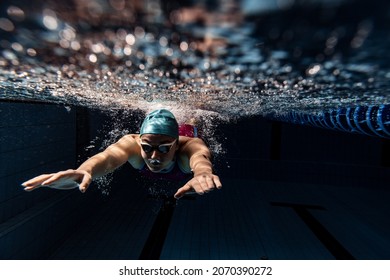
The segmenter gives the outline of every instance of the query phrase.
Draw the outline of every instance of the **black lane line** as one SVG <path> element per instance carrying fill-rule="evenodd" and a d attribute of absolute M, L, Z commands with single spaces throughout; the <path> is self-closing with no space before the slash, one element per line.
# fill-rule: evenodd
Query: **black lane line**
<path fill-rule="evenodd" d="M 138 259 L 143 260 L 159 260 L 167 234 L 173 215 L 177 200 L 173 197 L 158 196 L 150 195 L 150 198 L 159 200 L 162 199 L 163 203 L 158 213 L 154 223 L 147 239 L 142 250 Z M 187 195 L 181 198 L 183 200 L 195 200 L 195 197 L 191 195 Z"/>
<path fill-rule="evenodd" d="M 140 255 L 139 258 L 141 260 L 158 260 L 160 257 L 167 234 L 169 227 L 174 211 L 176 203 L 176 199 L 172 197 L 168 197 L 163 199 L 163 204 L 158 213 L 154 223 Z"/>
<path fill-rule="evenodd" d="M 308 209 L 323 210 L 327 210 L 320 206 L 288 203 L 276 202 L 271 202 L 271 205 L 275 206 L 286 207 L 292 208 L 297 214 L 305 223 L 321 242 L 336 259 L 341 260 L 353 260 L 355 259 L 351 253 L 345 248 L 342 245 L 308 210 Z"/>

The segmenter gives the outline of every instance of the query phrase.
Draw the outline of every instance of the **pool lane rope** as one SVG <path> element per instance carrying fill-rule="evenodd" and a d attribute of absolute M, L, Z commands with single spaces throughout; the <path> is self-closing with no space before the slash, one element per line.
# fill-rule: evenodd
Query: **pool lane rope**
<path fill-rule="evenodd" d="M 390 104 L 384 105 L 361 106 L 351 107 L 343 107 L 324 111 L 317 114 L 310 114 L 294 111 L 282 116 L 270 116 L 270 118 L 280 121 L 302 125 L 306 125 L 323 128 L 346 132 L 364 134 L 370 136 L 386 138 L 390 139 Z"/>

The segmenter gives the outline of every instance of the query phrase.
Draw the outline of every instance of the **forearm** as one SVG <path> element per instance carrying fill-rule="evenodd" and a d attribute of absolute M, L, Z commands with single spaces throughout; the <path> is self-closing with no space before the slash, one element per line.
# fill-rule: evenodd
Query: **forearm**
<path fill-rule="evenodd" d="M 209 156 L 203 153 L 193 155 L 190 159 L 190 166 L 195 176 L 201 174 L 212 174 L 213 172 L 212 164 Z"/>
<path fill-rule="evenodd" d="M 114 170 L 117 166 L 114 166 L 109 158 L 110 156 L 103 153 L 100 153 L 96 155 L 87 160 L 79 166 L 77 170 L 82 170 L 86 171 L 91 175 L 93 179 L 103 176 L 108 173 L 109 173 Z"/>
<path fill-rule="evenodd" d="M 124 164 L 130 157 L 136 155 L 136 151 L 137 143 L 134 139 L 132 135 L 128 135 L 123 137 L 117 142 L 113 144 L 108 147 L 102 152 L 97 154 L 81 164 L 78 170 L 83 170 L 87 172 L 91 175 L 93 179 L 104 175 L 113 171 L 117 168 Z"/>

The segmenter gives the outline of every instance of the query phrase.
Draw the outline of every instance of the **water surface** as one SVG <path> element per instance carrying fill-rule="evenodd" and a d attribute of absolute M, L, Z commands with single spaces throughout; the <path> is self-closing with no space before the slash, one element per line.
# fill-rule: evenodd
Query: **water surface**
<path fill-rule="evenodd" d="M 290 112 L 317 114 L 325 109 L 363 105 L 379 105 L 389 103 L 390 57 L 389 52 L 390 46 L 389 15 L 385 12 L 389 5 L 385 0 L 381 2 L 382 8 L 363 1 L 265 1 L 262 7 L 255 1 L 206 1 L 204 5 L 188 2 L 185 6 L 174 1 L 156 1 L 90 0 L 86 1 L 34 1 L 33 7 L 26 1 L 6 1 L 1 4 L 0 25 L 0 99 L 7 100 L 40 101 L 82 106 L 113 112 L 118 109 L 147 111 L 160 107 L 170 108 L 182 121 L 193 117 L 214 118 L 228 120 L 251 116 L 282 116 Z"/>

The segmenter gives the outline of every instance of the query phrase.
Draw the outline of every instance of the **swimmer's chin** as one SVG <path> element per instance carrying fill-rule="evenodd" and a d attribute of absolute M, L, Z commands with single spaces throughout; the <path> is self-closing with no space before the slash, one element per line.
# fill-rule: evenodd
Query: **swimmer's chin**
<path fill-rule="evenodd" d="M 159 173 L 163 170 L 161 169 L 157 169 L 159 170 L 154 169 L 150 169 L 151 172 L 155 173 Z"/>
<path fill-rule="evenodd" d="M 149 170 L 154 173 L 158 173 L 162 171 L 164 168 L 163 166 L 154 166 L 148 165 Z"/>

